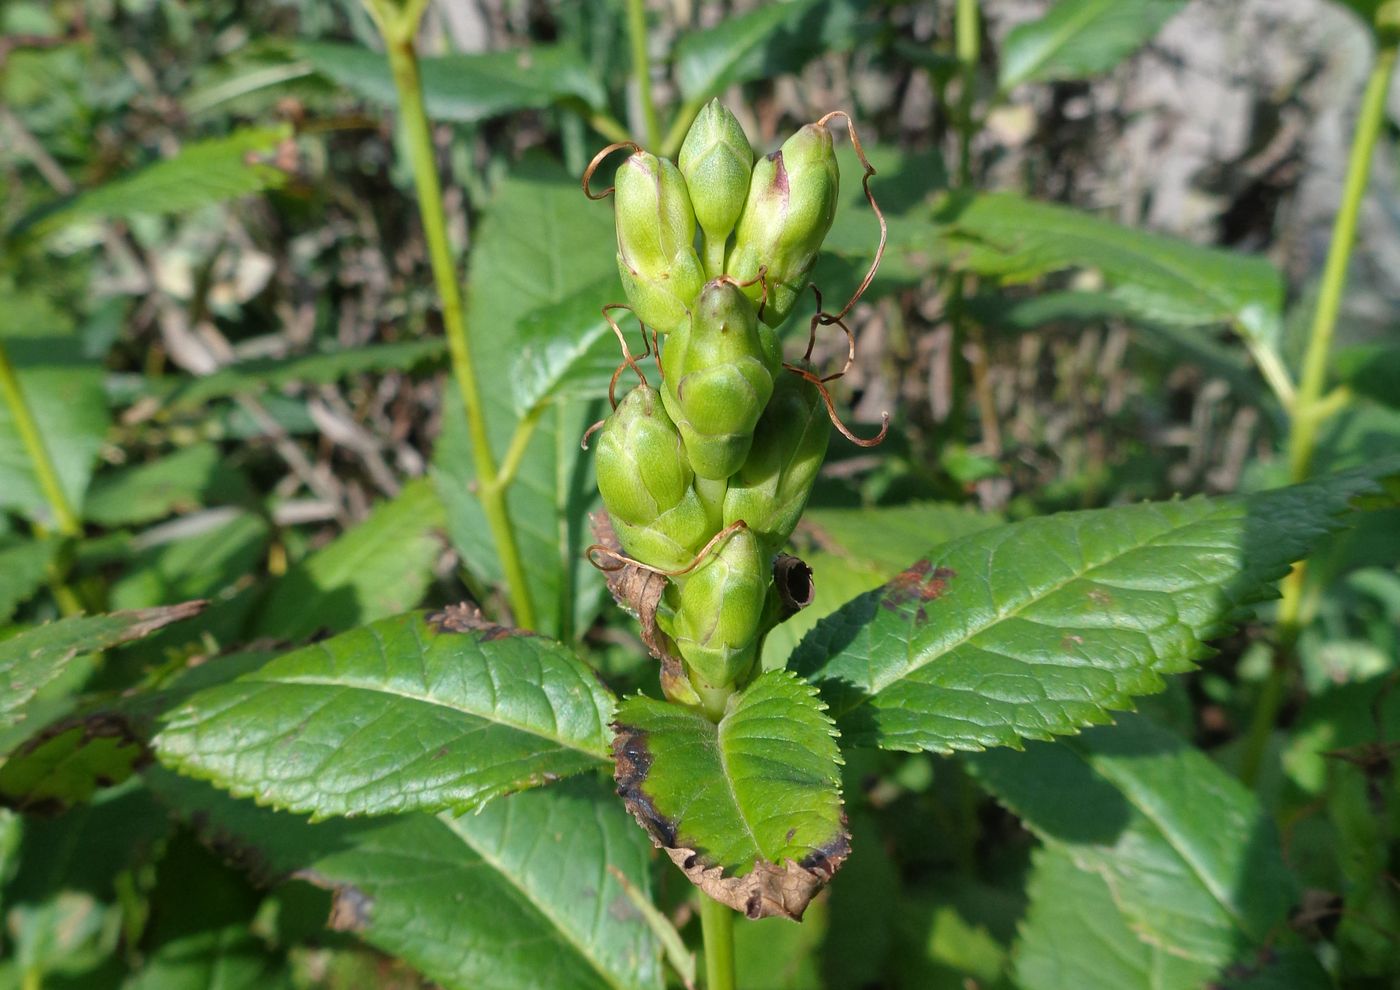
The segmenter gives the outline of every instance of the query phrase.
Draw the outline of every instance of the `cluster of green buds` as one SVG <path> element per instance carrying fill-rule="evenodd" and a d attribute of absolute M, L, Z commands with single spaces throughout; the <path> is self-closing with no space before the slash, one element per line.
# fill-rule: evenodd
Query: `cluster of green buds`
<path fill-rule="evenodd" d="M 714 100 L 700 112 L 684 140 L 677 165 L 631 145 L 614 184 L 619 270 L 631 309 L 658 341 L 661 388 L 652 388 L 624 346 L 625 361 L 642 379 L 605 420 L 596 444 L 598 486 L 618 543 L 628 561 L 667 580 L 653 617 L 669 651 L 684 664 L 685 678 L 662 683 L 672 700 L 697 707 L 718 720 L 729 697 L 757 674 L 762 641 L 771 628 L 805 602 L 794 601 L 793 560 L 781 554 L 804 509 L 827 448 L 830 429 L 823 388 L 815 375 L 784 365 L 777 329 L 791 313 L 833 219 L 840 181 L 830 132 L 824 121 L 803 127 L 772 154 L 756 160 L 742 128 L 730 110 Z"/>

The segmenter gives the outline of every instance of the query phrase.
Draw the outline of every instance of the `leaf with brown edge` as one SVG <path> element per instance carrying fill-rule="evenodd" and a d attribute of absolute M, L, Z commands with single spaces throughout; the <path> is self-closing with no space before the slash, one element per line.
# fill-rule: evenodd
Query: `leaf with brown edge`
<path fill-rule="evenodd" d="M 752 918 L 779 916 L 799 920 L 808 903 L 838 870 L 850 850 L 840 790 L 840 758 L 835 727 L 813 689 L 787 671 L 769 671 L 731 699 L 724 717 L 717 725 L 695 710 L 637 695 L 622 702 L 614 724 L 615 780 L 628 808 L 658 846 L 707 894 Z"/>
<path fill-rule="evenodd" d="M 76 657 L 108 649 L 149 635 L 169 624 L 198 614 L 208 604 L 203 601 L 193 601 L 171 606 L 69 618 L 28 630 L 0 643 L 0 729 L 23 719 L 22 707 L 46 685 L 54 681 Z"/>

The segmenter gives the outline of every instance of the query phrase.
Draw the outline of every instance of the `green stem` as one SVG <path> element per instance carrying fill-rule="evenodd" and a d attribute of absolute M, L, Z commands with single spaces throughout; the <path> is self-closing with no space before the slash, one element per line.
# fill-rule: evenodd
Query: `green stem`
<path fill-rule="evenodd" d="M 669 158 L 675 158 L 691 125 L 706 101 L 704 98 L 685 101 L 677 112 L 670 127 L 661 143 L 659 154 Z"/>
<path fill-rule="evenodd" d="M 736 975 L 734 953 L 734 911 L 701 892 L 701 906 L 700 910 L 706 967 L 706 990 L 736 990 Z"/>
<path fill-rule="evenodd" d="M 82 524 L 65 495 L 55 467 L 42 435 L 26 401 L 17 374 L 1 341 L 0 343 L 0 393 L 9 409 L 16 431 L 27 454 L 38 483 L 53 516 L 54 523 L 59 532 L 66 537 L 82 536 Z"/>
<path fill-rule="evenodd" d="M 977 71 L 980 61 L 980 16 L 977 0 L 958 0 L 955 16 L 956 55 L 961 71 L 961 86 L 956 124 L 959 138 L 958 184 L 962 187 L 968 186 L 971 179 L 971 144 L 974 133 L 973 109 Z"/>
<path fill-rule="evenodd" d="M 1384 41 L 1378 52 L 1365 92 L 1353 140 L 1341 207 L 1335 223 L 1295 404 L 1289 452 L 1291 476 L 1295 482 L 1305 481 L 1310 472 L 1319 423 L 1315 408 L 1323 393 L 1330 354 L 1364 195 L 1369 182 L 1371 167 L 1378 136 L 1385 119 L 1386 99 L 1397 56 L 1397 39 L 1391 38 Z"/>
<path fill-rule="evenodd" d="M 515 620 L 523 628 L 534 629 L 536 622 L 534 608 L 485 423 L 482 401 L 465 321 L 462 299 L 446 230 L 446 223 L 429 122 L 425 113 L 414 41 L 421 5 L 414 3 L 413 17 L 403 16 L 387 0 L 370 0 L 383 32 L 399 101 L 400 114 L 418 196 L 420 213 L 435 281 L 441 299 L 443 320 L 456 381 L 462 396 L 472 448 L 479 497 L 502 567 Z"/>
<path fill-rule="evenodd" d="M 653 101 L 647 45 L 647 33 L 643 0 L 627 0 L 627 24 L 631 53 L 633 72 L 636 80 L 639 100 L 643 115 L 647 145 L 655 151 L 661 139 L 661 130 L 657 110 Z"/>
<path fill-rule="evenodd" d="M 1383 37 L 1366 87 L 1353 138 L 1341 204 L 1334 226 L 1300 381 L 1291 409 L 1289 456 L 1291 479 L 1297 484 L 1310 476 L 1320 423 L 1346 401 L 1346 392 L 1324 393 L 1331 349 L 1377 140 L 1385 119 L 1386 99 L 1400 48 L 1400 38 L 1393 35 Z M 1256 702 L 1242 757 L 1240 775 L 1245 784 L 1253 785 L 1287 694 L 1287 681 L 1296 642 L 1307 619 L 1304 606 L 1305 568 L 1300 561 L 1284 580 L 1276 627 L 1277 646 L 1270 671 Z"/>

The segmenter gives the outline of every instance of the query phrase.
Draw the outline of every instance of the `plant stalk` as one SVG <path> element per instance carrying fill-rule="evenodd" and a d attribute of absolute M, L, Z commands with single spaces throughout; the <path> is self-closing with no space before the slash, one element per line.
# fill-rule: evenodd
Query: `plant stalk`
<path fill-rule="evenodd" d="M 1356 237 L 1359 216 L 1369 180 L 1377 140 L 1385 119 L 1386 100 L 1400 45 L 1400 39 L 1386 37 L 1380 45 L 1367 85 L 1354 134 L 1341 206 L 1335 222 L 1294 409 L 1289 451 L 1291 477 L 1295 483 L 1306 480 L 1310 472 L 1320 420 L 1317 407 L 1325 386 L 1331 348 L 1346 282 L 1349 264 Z"/>
<path fill-rule="evenodd" d="M 0 342 L 0 392 L 14 422 L 15 428 L 28 457 L 41 491 L 51 511 L 55 527 L 65 538 L 82 536 L 82 524 L 64 492 L 54 464 L 41 433 L 25 398 L 15 369 L 2 342 Z"/>
<path fill-rule="evenodd" d="M 647 47 L 647 32 L 645 19 L 644 0 L 627 0 L 627 26 L 630 44 L 633 74 L 636 80 L 639 102 L 642 110 L 646 141 L 649 148 L 655 151 L 661 139 L 660 123 L 652 92 Z"/>
<path fill-rule="evenodd" d="M 463 401 L 472 446 L 478 495 L 503 569 L 515 622 L 523 628 L 532 629 L 537 625 L 534 607 L 486 427 L 480 389 L 466 326 L 462 299 L 448 238 L 430 126 L 424 108 L 418 63 L 414 43 L 418 18 L 398 15 L 390 5 L 377 1 L 371 5 L 385 38 L 391 70 L 399 98 L 399 109 L 419 201 L 420 214 L 436 286 L 441 300 L 443 321 L 455 378 Z"/>
<path fill-rule="evenodd" d="M 1364 94 L 1351 147 L 1342 199 L 1333 230 L 1300 381 L 1292 406 L 1289 448 L 1290 478 L 1297 484 L 1310 477 L 1320 423 L 1339 406 L 1334 395 L 1324 395 L 1328 367 L 1358 225 L 1379 134 L 1385 120 L 1386 100 L 1400 49 L 1400 37 L 1388 33 L 1382 37 Z M 1270 738 L 1287 695 L 1286 687 L 1297 640 L 1306 621 L 1304 613 L 1305 565 L 1300 561 L 1284 580 L 1276 627 L 1277 645 L 1271 668 L 1256 703 L 1241 761 L 1240 777 L 1248 785 L 1254 785 Z"/>
<path fill-rule="evenodd" d="M 736 975 L 734 951 L 734 911 L 702 892 L 700 910 L 706 969 L 706 990 L 736 990 Z"/>
<path fill-rule="evenodd" d="M 981 56 L 980 41 L 980 14 L 977 0 L 958 0 L 955 15 L 956 56 L 961 72 L 957 126 L 959 142 L 958 183 L 959 187 L 967 187 L 971 180 L 971 144 L 974 133 L 973 111 L 976 75 Z"/>

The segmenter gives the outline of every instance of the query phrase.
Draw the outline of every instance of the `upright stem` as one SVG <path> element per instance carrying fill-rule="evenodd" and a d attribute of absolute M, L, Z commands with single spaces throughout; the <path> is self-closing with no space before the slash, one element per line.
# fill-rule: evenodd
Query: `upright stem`
<path fill-rule="evenodd" d="M 1359 215 L 1368 183 L 1377 139 L 1385 118 L 1386 99 L 1396 62 L 1398 38 L 1390 37 L 1381 43 L 1365 92 L 1353 140 L 1341 207 L 1334 226 L 1294 410 L 1289 452 L 1292 478 L 1296 483 L 1307 479 L 1310 471 L 1320 419 L 1316 410 L 1325 386 L 1330 353 L 1356 235 Z"/>
<path fill-rule="evenodd" d="M 0 342 L 0 392 L 14 422 L 15 428 L 28 457 L 41 491 L 52 513 L 55 526 L 64 537 L 82 536 L 82 523 L 65 495 L 52 459 L 23 394 L 19 380 L 2 342 Z"/>
<path fill-rule="evenodd" d="M 700 910 L 706 967 L 706 990 L 736 990 L 736 974 L 734 952 L 734 911 L 701 892 L 701 906 Z"/>
<path fill-rule="evenodd" d="M 977 69 L 980 62 L 980 15 L 977 0 L 958 0 L 955 16 L 956 55 L 961 71 L 961 84 L 957 125 L 959 141 L 958 185 L 965 188 L 971 181 L 971 143 L 974 132 L 972 114 L 975 97 L 975 86 Z"/>
<path fill-rule="evenodd" d="M 630 44 L 633 73 L 636 80 L 639 101 L 642 109 L 647 146 L 655 152 L 662 137 L 658 114 L 652 96 L 644 5 L 644 0 L 627 0 L 627 25 Z"/>
<path fill-rule="evenodd" d="M 442 305 L 442 315 L 454 372 L 463 401 L 473 451 L 477 491 L 503 570 L 516 623 L 525 628 L 535 628 L 536 617 L 506 501 L 486 427 L 479 387 L 466 325 L 460 289 L 446 231 L 446 223 L 429 122 L 424 109 L 414 41 L 418 19 L 396 16 L 391 4 L 374 4 L 386 42 L 391 69 L 398 95 L 400 114 L 419 200 L 420 213 L 434 277 Z"/>
<path fill-rule="evenodd" d="M 1334 226 L 1300 381 L 1293 404 L 1289 451 L 1290 473 L 1294 483 L 1305 481 L 1310 475 L 1319 425 L 1335 404 L 1323 395 L 1331 350 L 1359 220 L 1378 136 L 1385 119 L 1386 99 L 1400 48 L 1400 38 L 1390 31 L 1382 38 L 1363 98 L 1352 143 L 1342 200 Z M 1240 775 L 1245 784 L 1254 784 L 1286 694 L 1286 681 L 1299 634 L 1303 626 L 1304 566 L 1300 561 L 1283 581 L 1276 631 L 1277 644 L 1272 665 L 1256 703 L 1241 760 Z"/>

